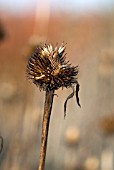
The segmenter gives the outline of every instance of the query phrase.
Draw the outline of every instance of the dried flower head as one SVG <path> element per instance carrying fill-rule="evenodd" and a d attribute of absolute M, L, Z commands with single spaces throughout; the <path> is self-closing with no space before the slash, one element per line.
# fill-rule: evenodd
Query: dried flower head
<path fill-rule="evenodd" d="M 37 48 L 34 54 L 29 58 L 27 69 L 28 77 L 33 80 L 34 83 L 41 89 L 46 91 L 46 90 L 50 91 L 51 90 L 56 90 L 60 88 L 61 87 L 71 87 L 72 84 L 77 83 L 77 77 L 76 77 L 78 73 L 78 67 L 71 66 L 71 64 L 64 59 L 66 59 L 64 54 L 65 50 L 65 46 L 63 44 L 59 47 L 57 47 L 53 48 L 51 44 L 40 44 Z"/>
<path fill-rule="evenodd" d="M 69 61 L 66 61 L 65 52 L 65 48 L 66 50 L 64 43 L 59 47 L 54 47 L 50 44 L 46 44 L 46 43 L 44 44 L 39 44 L 32 56 L 29 59 L 27 67 L 27 75 L 29 79 L 32 79 L 33 83 L 37 85 L 40 89 L 41 90 L 47 91 L 56 90 L 60 88 L 60 87 L 64 88 L 64 87 L 68 88 L 73 86 L 75 83 L 77 86 L 77 91 L 76 93 L 78 106 L 79 105 L 79 99 L 77 95 L 79 90 L 79 85 L 77 79 L 78 70 L 78 66 L 71 66 L 71 64 L 69 64 Z M 74 96 L 74 89 L 73 92 L 67 99 L 65 104 L 65 108 L 68 99 Z"/>
<path fill-rule="evenodd" d="M 66 61 L 65 52 L 65 47 L 64 43 L 59 47 L 54 47 L 50 44 L 39 44 L 32 56 L 29 58 L 27 66 L 27 77 L 32 80 L 34 84 L 38 86 L 40 90 L 42 90 L 46 91 L 45 98 L 44 111 L 42 127 L 42 140 L 40 154 L 39 170 L 44 170 L 45 161 L 47 144 L 49 125 L 51 112 L 52 108 L 54 93 L 54 91 L 60 88 L 60 87 L 64 88 L 64 87 L 68 88 L 71 87 L 73 91 L 67 98 L 64 104 L 64 117 L 66 114 L 66 109 L 67 101 L 74 96 L 74 93 L 76 95 L 76 99 L 79 106 L 80 106 L 78 94 L 79 89 L 79 85 L 77 79 L 78 70 L 78 66 L 71 66 L 71 64 L 69 64 L 69 61 Z M 76 89 L 75 91 L 74 85 L 76 85 Z"/>

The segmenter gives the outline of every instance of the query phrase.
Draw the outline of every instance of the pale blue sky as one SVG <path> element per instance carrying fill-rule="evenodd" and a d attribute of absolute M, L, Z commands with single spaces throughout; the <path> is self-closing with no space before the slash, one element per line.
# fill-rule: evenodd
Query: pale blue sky
<path fill-rule="evenodd" d="M 65 9 L 71 11 L 82 12 L 97 11 L 95 12 L 104 11 L 102 10 L 110 11 L 114 6 L 114 0 L 48 0 L 46 1 L 50 1 L 51 7 L 52 9 L 56 10 L 61 9 Z M 40 0 L 0 0 L 0 10 L 9 10 L 14 13 L 16 12 L 17 13 L 31 10 L 35 7 L 36 3 Z"/>

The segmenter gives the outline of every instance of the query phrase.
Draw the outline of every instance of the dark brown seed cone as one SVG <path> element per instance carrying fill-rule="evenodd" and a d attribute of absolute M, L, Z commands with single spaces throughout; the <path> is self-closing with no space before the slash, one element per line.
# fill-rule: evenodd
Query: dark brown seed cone
<path fill-rule="evenodd" d="M 65 52 L 65 47 L 63 43 L 60 47 L 55 47 L 55 48 L 50 44 L 45 44 L 47 43 L 38 45 L 37 49 L 29 59 L 27 67 L 27 75 L 29 79 L 32 79 L 33 83 L 35 83 L 40 89 L 41 90 L 47 91 L 56 90 L 60 88 L 61 87 L 66 87 L 66 88 L 70 87 L 74 84 L 78 84 L 77 79 L 78 70 L 78 66 L 71 66 L 71 64 L 69 64 L 69 61 L 66 61 Z"/>

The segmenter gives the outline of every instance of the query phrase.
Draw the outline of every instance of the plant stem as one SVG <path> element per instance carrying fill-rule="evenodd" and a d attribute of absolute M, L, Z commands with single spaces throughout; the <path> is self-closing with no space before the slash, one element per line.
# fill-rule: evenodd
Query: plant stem
<path fill-rule="evenodd" d="M 1 142 L 0 146 L 1 144 L 0 149 L 0 154 L 2 152 L 3 146 L 3 137 L 1 136 L 0 135 Z"/>
<path fill-rule="evenodd" d="M 54 93 L 54 91 L 46 91 L 45 99 L 44 110 L 43 120 L 42 127 L 42 139 L 40 153 L 40 159 L 39 166 L 38 170 L 44 170 L 45 162 L 46 153 L 47 143 L 48 137 L 49 125 L 51 113 L 53 101 Z"/>

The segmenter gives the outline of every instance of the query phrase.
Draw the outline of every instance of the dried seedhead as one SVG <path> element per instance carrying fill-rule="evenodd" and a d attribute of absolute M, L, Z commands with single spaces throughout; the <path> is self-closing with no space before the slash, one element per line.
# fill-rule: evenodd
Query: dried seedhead
<path fill-rule="evenodd" d="M 74 90 L 74 85 L 78 86 L 77 87 L 76 96 L 78 105 L 80 105 L 78 96 L 79 86 L 77 79 L 78 71 L 78 66 L 70 66 L 72 65 L 68 62 L 70 61 L 66 61 L 65 52 L 65 48 L 66 50 L 64 43 L 59 47 L 54 47 L 50 44 L 44 43 L 46 44 L 41 44 L 43 43 L 39 44 L 32 56 L 29 58 L 27 68 L 27 74 L 28 78 L 32 80 L 34 84 L 36 84 L 39 88 L 41 90 L 47 91 L 56 90 L 60 88 L 60 87 L 64 88 L 65 87 L 67 88 L 72 87 Z M 66 110 L 66 104 L 69 98 L 73 97 L 75 92 L 73 89 L 73 92 L 67 99 L 64 106 Z"/>

